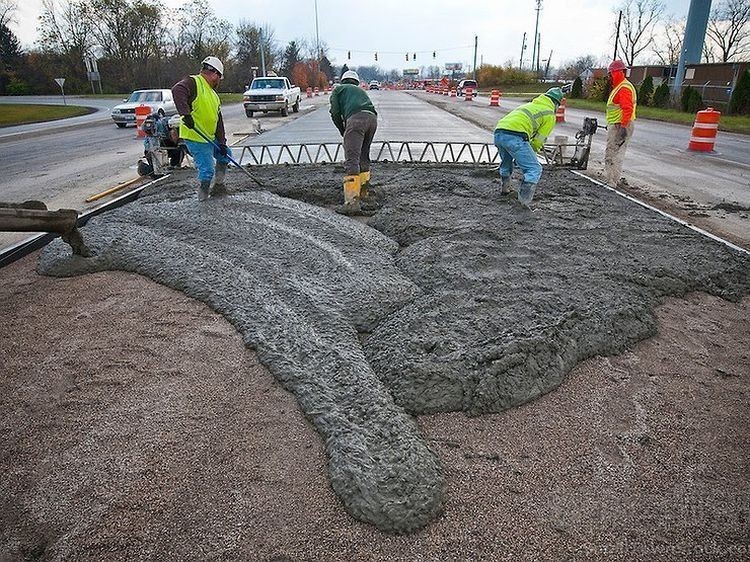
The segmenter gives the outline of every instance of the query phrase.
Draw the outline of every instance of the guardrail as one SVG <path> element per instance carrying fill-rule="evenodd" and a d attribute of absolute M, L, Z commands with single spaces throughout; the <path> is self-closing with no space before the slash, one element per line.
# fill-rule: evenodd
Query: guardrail
<path fill-rule="evenodd" d="M 402 141 L 377 141 L 372 144 L 370 154 L 373 161 L 440 163 L 485 163 L 490 164 L 500 162 L 495 144 L 462 142 Z M 241 165 L 247 155 L 249 165 L 298 164 L 313 164 L 343 162 L 345 158 L 342 143 L 296 143 L 285 144 L 244 145 L 238 161 Z M 241 146 L 234 146 L 235 150 Z"/>

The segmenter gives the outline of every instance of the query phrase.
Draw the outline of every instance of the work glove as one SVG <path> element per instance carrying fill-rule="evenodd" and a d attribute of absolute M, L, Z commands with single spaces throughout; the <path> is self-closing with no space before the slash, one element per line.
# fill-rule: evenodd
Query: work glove
<path fill-rule="evenodd" d="M 625 143 L 627 136 L 627 128 L 619 124 L 616 133 L 616 138 L 618 142 L 619 146 Z"/>
<path fill-rule="evenodd" d="M 218 148 L 219 152 L 222 156 L 227 156 L 228 150 L 227 145 L 225 144 L 218 144 Z"/>
<path fill-rule="evenodd" d="M 187 114 L 189 115 L 186 115 L 182 116 L 182 121 L 185 126 L 191 129 L 195 129 L 195 124 L 192 115 Z"/>

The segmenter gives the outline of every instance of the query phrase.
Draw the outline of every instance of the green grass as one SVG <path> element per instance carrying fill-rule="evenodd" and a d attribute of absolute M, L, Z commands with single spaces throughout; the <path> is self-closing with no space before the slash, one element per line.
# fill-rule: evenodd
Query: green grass
<path fill-rule="evenodd" d="M 90 108 L 75 106 L 47 105 L 35 104 L 2 104 L 0 114 L 0 127 L 49 121 L 78 116 L 87 114 L 93 112 Z"/>
<path fill-rule="evenodd" d="M 235 93 L 220 93 L 219 95 L 220 99 L 223 104 L 233 103 L 237 103 L 243 101 L 243 95 Z"/>
<path fill-rule="evenodd" d="M 695 118 L 695 114 L 669 109 L 650 107 L 638 105 L 637 110 L 637 117 L 647 119 L 687 125 L 693 125 Z M 736 116 L 722 115 L 719 124 L 719 130 L 744 134 L 750 134 L 750 116 Z M 606 103 L 582 99 L 567 99 L 567 106 L 582 109 L 596 110 L 601 112 L 605 111 Z"/>

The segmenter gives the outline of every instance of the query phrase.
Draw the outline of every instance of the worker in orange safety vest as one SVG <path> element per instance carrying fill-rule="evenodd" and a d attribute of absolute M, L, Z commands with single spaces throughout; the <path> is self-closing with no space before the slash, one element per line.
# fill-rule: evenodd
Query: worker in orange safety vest
<path fill-rule="evenodd" d="M 621 176 L 626 149 L 633 134 L 634 124 L 636 117 L 637 96 L 635 88 L 625 77 L 626 65 L 620 60 L 615 60 L 608 67 L 609 77 L 612 85 L 612 89 L 607 102 L 606 112 L 607 132 L 607 143 L 605 153 L 605 175 L 607 184 L 615 188 L 620 180 Z"/>

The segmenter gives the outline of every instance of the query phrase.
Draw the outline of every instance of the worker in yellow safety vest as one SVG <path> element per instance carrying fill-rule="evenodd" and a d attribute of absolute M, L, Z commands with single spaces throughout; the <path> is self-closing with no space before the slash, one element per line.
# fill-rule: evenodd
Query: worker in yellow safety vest
<path fill-rule="evenodd" d="M 231 152 L 227 146 L 219 96 L 216 91 L 224 72 L 223 64 L 217 57 L 209 56 L 204 59 L 199 74 L 186 77 L 172 87 L 173 98 L 178 112 L 182 117 L 182 123 L 180 127 L 180 135 L 194 160 L 199 179 L 198 200 L 205 201 L 209 196 L 223 194 L 225 176 Z M 211 182 L 214 178 L 213 192 L 211 192 Z"/>
<path fill-rule="evenodd" d="M 523 104 L 498 121 L 494 134 L 494 143 L 497 147 L 501 162 L 499 170 L 502 185 L 501 194 L 506 195 L 510 193 L 510 182 L 514 161 L 523 171 L 523 181 L 518 192 L 518 199 L 521 204 L 528 208 L 533 198 L 536 186 L 541 177 L 542 168 L 535 155 L 541 149 L 556 123 L 556 108 L 562 103 L 563 93 L 560 88 L 551 88 L 544 94 L 537 97 L 529 103 Z"/>
<path fill-rule="evenodd" d="M 633 134 L 637 103 L 637 95 L 634 85 L 625 78 L 626 65 L 620 60 L 615 60 L 607 67 L 612 87 L 607 103 L 606 112 L 607 132 L 607 142 L 605 152 L 605 175 L 607 183 L 612 187 L 616 187 L 621 177 L 626 149 Z"/>

